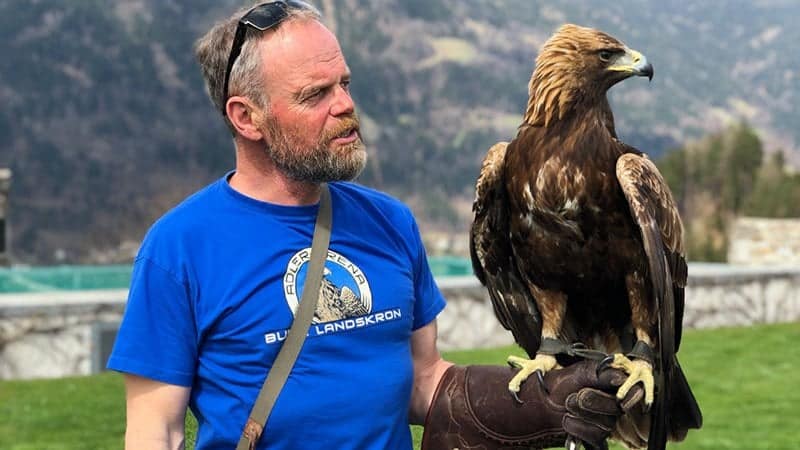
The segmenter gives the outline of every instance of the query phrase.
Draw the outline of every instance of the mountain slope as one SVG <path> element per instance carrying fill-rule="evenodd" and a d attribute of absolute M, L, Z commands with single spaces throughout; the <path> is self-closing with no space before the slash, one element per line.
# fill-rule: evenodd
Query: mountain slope
<path fill-rule="evenodd" d="M 766 144 L 794 150 L 800 139 L 796 93 L 800 91 L 800 56 L 791 46 L 800 40 L 800 29 L 788 25 L 800 15 L 800 5 L 790 1 L 724 2 L 645 2 L 634 0 L 607 2 L 504 0 L 428 0 L 322 0 L 317 2 L 340 39 L 354 76 L 353 91 L 360 110 L 371 155 L 370 166 L 360 181 L 388 190 L 410 202 L 423 222 L 465 229 L 465 220 L 452 205 L 468 205 L 479 163 L 489 144 L 512 137 L 527 100 L 527 83 L 538 48 L 561 23 L 570 22 L 602 28 L 648 56 L 657 71 L 652 84 L 636 79 L 611 90 L 620 137 L 653 155 L 716 128 L 735 116 L 745 118 L 761 132 Z M 235 1 L 118 0 L 44 1 L 0 0 L 0 133 L 0 165 L 14 169 L 11 202 L 12 251 L 18 261 L 35 262 L 102 260 L 102 251 L 141 237 L 150 222 L 188 193 L 223 174 L 234 165 L 231 139 L 207 100 L 192 52 L 193 41 L 215 21 L 234 9 Z"/>

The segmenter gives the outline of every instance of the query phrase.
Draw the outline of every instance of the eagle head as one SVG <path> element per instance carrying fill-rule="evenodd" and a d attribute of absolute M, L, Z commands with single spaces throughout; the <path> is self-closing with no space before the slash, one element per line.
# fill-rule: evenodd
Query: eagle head
<path fill-rule="evenodd" d="M 617 83 L 632 76 L 646 76 L 652 80 L 653 68 L 644 55 L 630 48 L 615 38 L 599 30 L 570 24 L 562 25 L 544 44 L 536 60 L 536 65 L 529 84 L 529 101 L 524 120 L 531 125 L 546 126 L 556 120 L 562 119 L 572 110 L 580 104 L 587 107 L 592 107 L 604 101 L 607 90 Z"/>

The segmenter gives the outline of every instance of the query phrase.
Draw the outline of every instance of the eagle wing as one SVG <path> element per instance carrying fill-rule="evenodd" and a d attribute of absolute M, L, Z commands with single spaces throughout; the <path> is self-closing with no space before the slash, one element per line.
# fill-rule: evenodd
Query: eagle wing
<path fill-rule="evenodd" d="M 680 379 L 681 391 L 685 382 L 675 357 L 681 337 L 682 318 L 684 306 L 684 289 L 687 277 L 687 267 L 682 246 L 682 225 L 675 202 L 667 185 L 655 165 L 645 155 L 628 153 L 621 156 L 616 163 L 616 176 L 629 205 L 631 215 L 640 231 L 650 275 L 650 284 L 653 303 L 649 309 L 657 313 L 657 347 L 655 380 L 658 393 L 652 409 L 653 422 L 648 440 L 650 448 L 661 448 L 666 445 L 667 434 L 668 410 L 671 406 L 671 398 L 676 392 L 670 392 L 675 378 Z"/>
<path fill-rule="evenodd" d="M 678 350 L 682 332 L 682 319 L 684 307 L 684 290 L 687 278 L 687 266 L 684 254 L 682 240 L 683 228 L 677 207 L 668 186 L 657 168 L 645 155 L 628 153 L 619 158 L 616 165 L 617 179 L 628 202 L 633 220 L 639 228 L 647 257 L 654 297 L 659 304 L 657 305 L 662 325 L 669 325 L 662 333 L 659 344 L 662 348 L 671 349 L 673 354 Z"/>
<path fill-rule="evenodd" d="M 487 287 L 495 314 L 503 326 L 512 332 L 516 342 L 530 355 L 536 354 L 541 341 L 541 317 L 533 297 L 521 278 L 510 242 L 508 208 L 504 176 L 504 165 L 507 142 L 501 142 L 492 146 L 484 159 L 476 187 L 476 196 L 473 206 L 474 217 L 470 233 L 470 252 L 474 273 L 483 285 Z"/>

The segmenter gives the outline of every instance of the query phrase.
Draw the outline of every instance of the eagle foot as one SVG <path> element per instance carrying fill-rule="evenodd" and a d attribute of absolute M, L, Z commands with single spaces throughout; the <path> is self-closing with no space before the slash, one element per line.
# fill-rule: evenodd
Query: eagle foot
<path fill-rule="evenodd" d="M 654 398 L 654 381 L 652 364 L 646 360 L 636 359 L 632 360 L 621 354 L 615 354 L 606 358 L 598 365 L 597 372 L 598 374 L 606 367 L 616 368 L 625 371 L 629 376 L 617 391 L 617 398 L 621 400 L 625 398 L 633 387 L 638 383 L 642 383 L 645 395 L 644 401 L 645 407 L 649 409 L 653 402 Z"/>
<path fill-rule="evenodd" d="M 522 383 L 532 374 L 536 374 L 537 379 L 545 392 L 549 392 L 544 382 L 543 374 L 558 366 L 555 356 L 546 354 L 537 354 L 533 360 L 515 356 L 509 356 L 506 361 L 511 367 L 520 369 L 509 382 L 508 387 L 511 394 L 518 403 L 522 403 L 518 396 Z"/>

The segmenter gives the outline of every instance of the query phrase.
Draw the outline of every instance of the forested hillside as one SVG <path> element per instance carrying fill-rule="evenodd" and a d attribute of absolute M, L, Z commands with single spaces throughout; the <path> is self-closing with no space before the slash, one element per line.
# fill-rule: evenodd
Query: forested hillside
<path fill-rule="evenodd" d="M 684 221 L 686 248 L 690 259 L 706 261 L 725 261 L 727 256 L 729 227 L 733 219 L 738 216 L 777 217 L 800 217 L 800 174 L 786 164 L 784 152 L 778 151 L 765 156 L 761 139 L 748 124 L 741 123 L 668 152 L 657 163 L 672 191 Z"/>
<path fill-rule="evenodd" d="M 362 116 L 371 159 L 361 182 L 384 189 L 411 203 L 424 229 L 466 230 L 475 177 L 482 157 L 491 143 L 512 137 L 527 99 L 527 83 L 539 45 L 562 23 L 571 22 L 601 28 L 645 54 L 655 67 L 654 81 L 632 80 L 611 90 L 620 138 L 655 156 L 741 119 L 747 120 L 768 150 L 780 147 L 787 150 L 787 162 L 798 162 L 800 55 L 793 46 L 800 41 L 800 29 L 791 25 L 800 15 L 800 3 L 778 0 L 715 2 L 688 0 L 677 2 L 536 0 L 318 0 L 329 25 L 337 32 L 354 75 L 353 91 Z M 10 166 L 14 172 L 10 208 L 11 249 L 17 262 L 36 263 L 105 261 L 121 257 L 113 251 L 126 241 L 138 242 L 150 222 L 187 194 L 225 173 L 233 164 L 231 139 L 208 101 L 192 53 L 193 40 L 241 2 L 232 0 L 0 0 L 0 143 L 0 166 Z"/>

